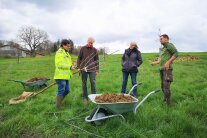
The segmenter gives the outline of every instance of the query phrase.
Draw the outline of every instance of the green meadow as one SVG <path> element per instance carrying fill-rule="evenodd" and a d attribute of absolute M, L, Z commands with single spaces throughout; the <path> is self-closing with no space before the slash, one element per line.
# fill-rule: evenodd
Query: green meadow
<path fill-rule="evenodd" d="M 81 96 L 82 91 L 81 84 L 81 77 L 76 73 L 70 81 L 71 91 L 63 102 L 61 111 L 55 110 L 55 101 L 57 89 L 57 84 L 36 97 L 30 98 L 25 102 L 15 105 L 8 105 L 9 99 L 19 96 L 24 90 L 20 83 L 11 82 L 6 80 L 12 79 L 19 80 L 27 80 L 37 76 L 44 76 L 52 79 L 46 83 L 48 84 L 53 83 L 54 67 L 54 55 L 37 58 L 21 58 L 18 65 L 16 59 L 10 59 L 0 58 L 0 138 L 11 138 L 15 137 L 26 138 L 42 138 L 47 137 L 51 138 L 55 137 L 62 138 L 77 138 L 75 137 L 86 138 L 102 137 L 109 138 L 152 138 L 150 137 L 159 138 L 206 138 L 207 136 L 207 53 L 180 53 L 180 57 L 190 55 L 198 57 L 199 60 L 191 62 L 184 61 L 182 62 L 175 62 L 173 65 L 174 69 L 173 73 L 174 81 L 171 86 L 172 96 L 172 103 L 169 107 L 162 103 L 163 96 L 162 91 L 152 95 L 139 107 L 136 114 L 132 112 L 123 114 L 126 119 L 125 121 L 118 117 L 107 119 L 101 126 L 95 126 L 85 121 L 85 117 L 89 115 L 97 105 L 90 102 L 86 107 L 83 103 Z M 104 63 L 100 54 L 100 72 L 97 78 L 97 93 L 120 93 L 122 81 L 121 62 L 121 55 L 112 55 L 106 56 L 106 60 Z M 147 54 L 142 54 L 143 59 L 143 63 L 139 69 L 138 77 L 138 82 L 142 83 L 138 89 L 139 101 L 148 93 L 160 87 L 159 66 L 151 66 L 149 61 L 155 58 L 157 54 Z M 127 90 L 129 91 L 132 86 L 129 78 Z M 90 94 L 90 86 L 88 82 L 88 89 Z M 75 55 L 72 60 L 76 60 Z"/>

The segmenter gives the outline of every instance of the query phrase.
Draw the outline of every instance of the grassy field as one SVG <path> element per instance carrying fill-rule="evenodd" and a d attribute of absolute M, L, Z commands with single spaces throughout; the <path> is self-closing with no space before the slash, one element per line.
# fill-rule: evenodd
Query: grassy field
<path fill-rule="evenodd" d="M 91 113 L 95 105 L 91 103 L 87 106 L 83 105 L 81 97 L 81 81 L 79 75 L 74 75 L 70 82 L 71 87 L 71 91 L 63 103 L 63 110 L 55 114 L 52 112 L 56 112 L 55 105 L 55 101 L 57 86 L 54 86 L 36 97 L 30 99 L 23 103 L 16 105 L 8 105 L 9 99 L 19 95 L 23 92 L 23 88 L 19 83 L 7 82 L 8 79 L 26 80 L 38 76 L 44 76 L 53 78 L 54 70 L 54 56 L 48 56 L 41 58 L 27 58 L 21 59 L 18 65 L 15 59 L 0 59 L 0 133 L 0 138 L 15 137 L 59 137 L 57 138 L 66 137 L 70 138 L 81 137 L 99 137 L 114 138 L 149 137 L 162 138 L 177 137 L 187 138 L 192 137 L 203 138 L 207 138 L 207 53 L 183 53 L 179 56 L 191 55 L 199 57 L 199 61 L 189 62 L 178 62 L 174 63 L 174 81 L 171 88 L 172 92 L 172 105 L 168 107 L 162 104 L 162 92 L 152 95 L 138 110 L 137 114 L 130 113 L 124 114 L 126 122 L 119 118 L 108 119 L 102 126 L 94 126 L 89 123 L 85 122 L 84 118 Z M 107 57 L 106 62 L 101 62 L 100 73 L 97 77 L 97 93 L 105 93 L 120 92 L 122 79 L 121 67 L 120 63 L 121 55 L 111 55 Z M 160 87 L 160 82 L 158 66 L 153 67 L 149 65 L 149 61 L 154 58 L 157 54 L 142 54 L 144 62 L 141 66 L 138 76 L 138 81 L 143 83 L 139 89 L 139 101 L 149 92 Z M 128 81 L 128 91 L 131 86 L 131 80 Z M 52 78 L 49 83 L 54 82 Z M 86 131 L 93 133 L 93 134 L 86 133 Z"/>

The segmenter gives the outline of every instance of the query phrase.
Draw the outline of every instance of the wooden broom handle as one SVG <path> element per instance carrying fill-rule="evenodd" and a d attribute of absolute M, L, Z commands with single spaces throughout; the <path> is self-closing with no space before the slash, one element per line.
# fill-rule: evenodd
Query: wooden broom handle
<path fill-rule="evenodd" d="M 56 84 L 56 82 L 53 83 L 41 90 L 33 94 L 32 97 L 35 96 L 36 96 L 41 93 L 48 89 L 49 88 Z"/>

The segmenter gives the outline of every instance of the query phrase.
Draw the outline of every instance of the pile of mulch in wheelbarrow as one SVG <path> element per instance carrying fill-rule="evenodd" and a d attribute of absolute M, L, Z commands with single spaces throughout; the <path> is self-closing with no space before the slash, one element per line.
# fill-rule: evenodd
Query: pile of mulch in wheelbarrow
<path fill-rule="evenodd" d="M 131 97 L 133 96 L 129 96 L 122 94 L 117 94 L 111 93 L 113 94 L 103 94 L 99 96 L 96 96 L 95 101 L 98 103 L 108 103 L 123 102 L 132 102 L 135 100 Z"/>
<path fill-rule="evenodd" d="M 33 77 L 35 78 L 31 78 L 30 80 L 27 80 L 27 82 L 34 82 L 40 80 L 44 80 L 48 78 L 42 77 Z"/>

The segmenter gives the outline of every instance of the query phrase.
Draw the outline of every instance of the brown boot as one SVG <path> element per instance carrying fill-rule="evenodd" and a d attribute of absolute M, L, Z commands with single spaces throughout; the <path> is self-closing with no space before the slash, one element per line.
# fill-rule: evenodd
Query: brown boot
<path fill-rule="evenodd" d="M 59 111 L 60 110 L 62 101 L 63 101 L 64 97 L 62 96 L 57 96 L 56 101 L 56 107 Z"/>

